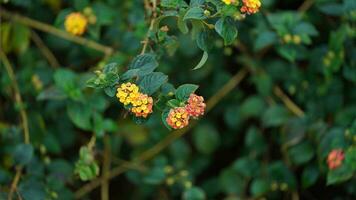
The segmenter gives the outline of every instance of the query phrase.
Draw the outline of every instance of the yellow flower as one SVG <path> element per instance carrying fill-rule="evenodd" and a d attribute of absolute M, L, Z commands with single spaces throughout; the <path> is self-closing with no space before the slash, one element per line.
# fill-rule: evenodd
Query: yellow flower
<path fill-rule="evenodd" d="M 299 44 L 301 43 L 301 37 L 298 35 L 293 35 L 293 40 L 294 44 L 298 45 Z"/>
<path fill-rule="evenodd" d="M 139 93 L 138 97 L 132 101 L 132 105 L 131 112 L 137 117 L 142 117 L 146 118 L 153 110 L 153 98 L 145 94 Z"/>
<path fill-rule="evenodd" d="M 258 12 L 260 7 L 261 7 L 261 3 L 260 0 L 242 0 L 243 4 L 243 5 L 240 10 L 241 10 L 242 13 L 253 14 Z"/>
<path fill-rule="evenodd" d="M 237 3 L 237 0 L 221 0 L 227 5 L 233 4 Z"/>
<path fill-rule="evenodd" d="M 120 85 L 121 86 L 117 89 L 117 93 L 116 95 L 120 102 L 124 104 L 124 105 L 128 105 L 130 104 L 140 96 L 138 95 L 140 95 L 138 86 L 132 83 L 124 83 Z"/>
<path fill-rule="evenodd" d="M 67 16 L 65 20 L 65 27 L 66 31 L 74 35 L 81 35 L 85 32 L 88 22 L 87 18 L 85 16 L 78 12 L 74 12 L 68 15 Z"/>
<path fill-rule="evenodd" d="M 186 109 L 185 107 L 179 107 L 171 109 L 166 119 L 167 124 L 173 128 L 174 129 L 180 129 L 188 125 L 189 123 L 189 114 Z"/>

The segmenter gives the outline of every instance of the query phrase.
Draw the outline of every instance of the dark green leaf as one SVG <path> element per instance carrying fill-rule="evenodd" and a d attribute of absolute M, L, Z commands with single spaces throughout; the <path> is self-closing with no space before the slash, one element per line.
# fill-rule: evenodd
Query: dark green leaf
<path fill-rule="evenodd" d="M 198 88 L 199 86 L 191 84 L 184 84 L 180 86 L 176 89 L 176 94 L 175 92 L 176 97 L 179 101 L 183 102 L 187 101 L 190 95 L 191 94 L 195 92 Z"/>
<path fill-rule="evenodd" d="M 145 76 L 141 79 L 138 80 L 138 84 L 142 92 L 146 94 L 151 95 L 157 91 L 168 79 L 168 76 L 160 72 L 154 72 Z"/>
<path fill-rule="evenodd" d="M 183 20 L 192 19 L 196 19 L 200 20 L 205 19 L 207 18 L 204 13 L 204 9 L 203 9 L 199 7 L 193 7 L 189 9 L 185 15 L 183 19 Z"/>
<path fill-rule="evenodd" d="M 34 152 L 32 145 L 28 144 L 17 144 L 15 148 L 13 154 L 14 160 L 16 164 L 24 165 L 28 164 L 31 160 L 33 156 Z"/>
<path fill-rule="evenodd" d="M 227 18 L 221 18 L 216 22 L 215 27 L 216 32 L 224 39 L 224 43 L 225 45 L 229 45 L 233 43 L 237 36 L 238 32 L 236 26 L 234 22 L 230 17 L 225 17 Z"/>

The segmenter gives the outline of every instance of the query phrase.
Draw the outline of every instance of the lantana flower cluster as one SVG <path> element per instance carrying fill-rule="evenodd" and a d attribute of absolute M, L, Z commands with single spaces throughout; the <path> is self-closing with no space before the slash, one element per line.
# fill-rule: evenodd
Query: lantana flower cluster
<path fill-rule="evenodd" d="M 244 13 L 250 14 L 254 14 L 258 12 L 261 6 L 261 1 L 259 0 L 242 0 L 242 7 L 240 9 L 241 12 Z M 232 5 L 230 4 L 237 5 L 238 5 L 238 0 L 221 0 L 227 5 Z"/>
<path fill-rule="evenodd" d="M 73 12 L 66 16 L 65 22 L 64 24 L 66 31 L 74 35 L 78 35 L 79 36 L 83 34 L 86 30 L 88 22 L 87 18 L 82 14 L 79 12 Z"/>
<path fill-rule="evenodd" d="M 129 83 L 124 83 L 120 85 L 117 90 L 117 94 L 116 95 L 120 102 L 124 104 L 126 106 L 130 106 L 129 110 L 137 117 L 141 117 L 145 118 L 150 114 L 153 112 L 153 101 L 152 97 L 151 97 L 146 94 L 139 92 L 139 87 L 135 84 L 128 82 Z"/>
<path fill-rule="evenodd" d="M 334 149 L 328 154 L 327 161 L 328 166 L 330 170 L 333 170 L 341 166 L 343 161 L 345 157 L 343 150 L 339 149 Z"/>
<path fill-rule="evenodd" d="M 195 94 L 191 94 L 189 97 L 185 106 L 173 108 L 170 110 L 168 115 L 166 119 L 167 124 L 174 129 L 180 129 L 186 127 L 189 123 L 189 121 L 191 117 L 196 118 L 204 114 L 206 105 L 204 102 L 204 98 Z"/>
<path fill-rule="evenodd" d="M 67 15 L 64 24 L 65 30 L 69 33 L 73 34 L 74 35 L 80 36 L 84 34 L 87 28 L 88 24 L 95 24 L 96 22 L 96 17 L 93 11 L 90 7 L 86 7 L 83 11 L 83 13 L 79 12 L 73 12 Z"/>

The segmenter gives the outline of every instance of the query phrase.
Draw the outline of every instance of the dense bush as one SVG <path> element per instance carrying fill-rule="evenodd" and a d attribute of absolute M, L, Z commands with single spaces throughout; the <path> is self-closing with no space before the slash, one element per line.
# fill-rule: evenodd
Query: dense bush
<path fill-rule="evenodd" d="M 179 199 L 190 200 L 213 199 L 356 199 L 356 51 L 355 44 L 356 1 L 352 0 L 241 0 L 119 0 L 1 0 L 0 130 L 0 199 L 20 199 L 31 200 L 54 199 Z"/>

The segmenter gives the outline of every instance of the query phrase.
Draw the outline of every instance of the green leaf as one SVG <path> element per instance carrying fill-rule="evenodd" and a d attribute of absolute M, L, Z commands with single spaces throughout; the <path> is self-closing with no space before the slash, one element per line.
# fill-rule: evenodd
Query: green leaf
<path fill-rule="evenodd" d="M 143 76 L 148 74 L 152 72 L 158 67 L 158 63 L 156 59 L 156 55 L 152 53 L 146 53 L 148 54 L 143 54 L 136 57 L 133 60 L 129 66 L 129 70 L 133 70 L 137 69 L 139 70 L 136 70 L 136 75 L 139 76 Z"/>
<path fill-rule="evenodd" d="M 202 50 L 208 52 L 208 51 L 211 47 L 212 43 L 212 38 L 210 32 L 204 29 L 202 31 L 198 33 L 196 40 L 197 46 Z"/>
<path fill-rule="evenodd" d="M 311 186 L 318 180 L 319 174 L 318 168 L 315 166 L 308 166 L 303 170 L 302 177 L 302 184 L 303 188 L 307 188 Z"/>
<path fill-rule="evenodd" d="M 240 111 L 241 116 L 245 118 L 254 117 L 259 117 L 260 115 L 264 110 L 266 106 L 265 102 L 264 101 L 261 97 L 257 96 L 253 96 L 249 97 L 243 102 L 241 106 Z"/>
<path fill-rule="evenodd" d="M 355 172 L 356 172 L 356 147 L 354 146 L 352 146 L 348 148 L 345 154 L 345 165 L 348 165 L 351 170 Z"/>
<path fill-rule="evenodd" d="M 138 80 L 138 84 L 142 92 L 146 94 L 151 95 L 157 91 L 168 79 L 168 76 L 160 72 L 154 72 L 144 76 L 143 77 L 143 78 Z"/>
<path fill-rule="evenodd" d="M 85 130 L 90 130 L 91 126 L 91 121 L 90 123 L 91 115 L 91 111 L 90 107 L 81 103 L 78 103 L 72 102 L 67 105 L 67 112 L 69 117 L 74 124 L 78 127 Z"/>
<path fill-rule="evenodd" d="M 184 21 L 182 16 L 179 16 L 177 20 L 177 24 L 178 28 L 183 34 L 187 34 L 189 31 L 189 29 L 187 25 L 186 21 Z"/>
<path fill-rule="evenodd" d="M 304 164 L 312 159 L 314 155 L 314 152 L 313 147 L 309 142 L 305 141 L 292 147 L 288 150 L 288 155 L 290 156 L 291 160 L 294 164 L 299 165 Z"/>
<path fill-rule="evenodd" d="M 105 88 L 104 89 L 105 94 L 106 94 L 110 97 L 114 97 L 116 93 L 116 89 L 117 89 L 116 85 L 112 86 L 109 86 Z"/>
<path fill-rule="evenodd" d="M 191 94 L 195 92 L 198 88 L 199 86 L 192 84 L 184 84 L 180 86 L 176 89 L 176 91 L 175 95 L 178 100 L 182 102 L 183 102 L 187 101 L 190 95 Z"/>
<path fill-rule="evenodd" d="M 12 25 L 11 36 L 11 42 L 12 48 L 18 52 L 19 53 L 24 52 L 28 47 L 30 43 L 30 35 L 31 33 L 29 28 L 28 27 L 18 23 L 14 23 L 13 27 Z"/>
<path fill-rule="evenodd" d="M 232 169 L 233 169 L 246 178 L 250 178 L 255 176 L 257 175 L 256 173 L 259 169 L 259 165 L 257 161 L 249 158 L 247 157 L 243 157 L 238 159 L 232 164 Z"/>
<path fill-rule="evenodd" d="M 13 154 L 14 160 L 16 164 L 24 165 L 28 164 L 31 160 L 33 156 L 34 152 L 32 145 L 28 144 L 17 144 L 15 148 Z"/>
<path fill-rule="evenodd" d="M 206 62 L 208 58 L 208 54 L 205 50 L 203 53 L 203 55 L 200 61 L 193 69 L 194 70 L 200 69 L 202 66 L 203 68 L 203 66 Z"/>
<path fill-rule="evenodd" d="M 67 96 L 63 91 L 58 89 L 59 88 L 52 86 L 54 87 L 50 87 L 42 91 L 41 92 L 37 97 L 37 100 L 41 101 L 42 100 L 64 100 Z"/>
<path fill-rule="evenodd" d="M 219 178 L 219 186 L 224 193 L 229 194 L 233 194 L 242 195 L 244 191 L 243 191 L 245 187 L 245 182 L 242 176 L 238 175 L 240 174 L 234 170 L 229 168 L 226 168 L 220 173 Z"/>
<path fill-rule="evenodd" d="M 266 180 L 265 179 L 257 178 L 258 179 L 254 179 L 251 184 L 250 191 L 254 198 L 255 197 L 259 197 L 265 194 L 269 191 L 270 187 L 270 183 Z"/>
<path fill-rule="evenodd" d="M 216 22 L 215 27 L 216 32 L 224 39 L 224 43 L 225 45 L 229 45 L 233 43 L 237 36 L 238 32 L 236 28 L 236 26 L 233 20 L 229 17 L 224 17 L 226 18 L 221 18 Z"/>
<path fill-rule="evenodd" d="M 205 0 L 190 0 L 190 5 L 189 3 L 190 7 L 197 7 L 203 5 L 205 2 Z"/>
<path fill-rule="evenodd" d="M 33 178 L 31 179 L 26 179 L 20 182 L 18 189 L 19 194 L 20 194 L 22 199 L 29 200 L 35 200 L 46 199 L 46 188 L 44 184 Z"/>
<path fill-rule="evenodd" d="M 184 0 L 161 0 L 160 3 L 160 4 L 162 7 L 171 8 L 175 8 L 179 7 L 179 6 L 182 2 Z"/>
<path fill-rule="evenodd" d="M 203 126 L 198 126 L 195 130 L 193 136 L 193 140 L 196 147 L 199 152 L 203 154 L 211 154 L 217 149 L 220 144 L 220 136 L 216 129 L 212 126 L 208 125 L 201 125 Z"/>
<path fill-rule="evenodd" d="M 289 114 L 287 110 L 282 106 L 276 105 L 269 107 L 265 112 L 262 117 L 263 124 L 267 127 L 270 127 L 282 125 L 288 118 Z"/>
<path fill-rule="evenodd" d="M 87 0 L 74 0 L 74 8 L 79 11 L 83 10 L 83 9 L 89 5 L 89 1 Z"/>
<path fill-rule="evenodd" d="M 181 103 L 179 100 L 175 99 L 172 99 L 167 102 L 167 106 L 171 107 L 172 108 L 179 107 Z"/>
<path fill-rule="evenodd" d="M 204 9 L 203 9 L 199 7 L 193 7 L 189 9 L 185 15 L 183 19 L 184 20 L 191 19 L 195 19 L 202 20 L 207 18 L 204 13 Z"/>
<path fill-rule="evenodd" d="M 270 45 L 272 45 L 278 42 L 278 38 L 275 32 L 269 31 L 265 31 L 258 35 L 254 43 L 254 47 L 255 51 L 258 51 Z"/>
<path fill-rule="evenodd" d="M 343 163 L 341 166 L 335 169 L 331 170 L 328 171 L 327 178 L 327 185 L 332 185 L 347 181 L 348 180 L 353 177 L 353 171 L 350 166 Z"/>
<path fill-rule="evenodd" d="M 171 108 L 167 107 L 162 111 L 161 118 L 161 119 L 163 123 L 166 127 L 168 130 L 172 130 L 172 128 L 168 125 L 166 120 L 170 111 L 170 109 Z"/>
<path fill-rule="evenodd" d="M 318 31 L 316 29 L 311 23 L 306 22 L 302 22 L 300 23 L 294 27 L 293 32 L 296 34 L 302 35 L 305 34 L 312 36 L 316 36 L 318 35 Z"/>
<path fill-rule="evenodd" d="M 184 191 L 183 196 L 183 200 L 205 200 L 206 198 L 206 196 L 203 190 L 197 187 L 194 187 L 190 188 Z"/>
<path fill-rule="evenodd" d="M 143 181 L 148 184 L 157 185 L 162 183 L 166 177 L 166 175 L 163 168 L 161 167 L 154 167 L 153 169 L 149 171 L 147 175 L 144 177 Z"/>

